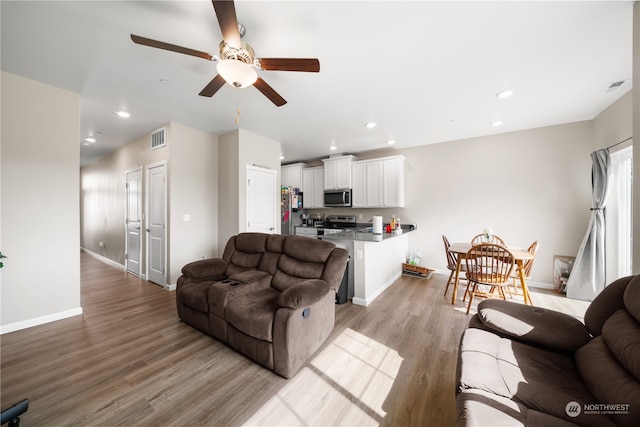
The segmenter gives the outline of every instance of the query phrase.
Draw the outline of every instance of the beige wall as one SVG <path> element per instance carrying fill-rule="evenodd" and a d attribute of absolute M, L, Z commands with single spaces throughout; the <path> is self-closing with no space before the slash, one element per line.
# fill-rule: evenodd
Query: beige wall
<path fill-rule="evenodd" d="M 408 149 L 362 154 L 359 158 L 396 154 L 405 155 L 405 208 L 353 210 L 367 220 L 380 213 L 388 221 L 392 215 L 400 217 L 403 223 L 416 223 L 419 229 L 409 235 L 409 251 L 420 250 L 423 256 L 422 265 L 446 272 L 446 262 L 441 235 L 446 235 L 450 241 L 466 241 L 490 226 L 511 245 L 527 248 L 533 240 L 539 240 L 540 248 L 533 269 L 533 282 L 552 283 L 552 264 L 554 255 L 572 255 L 576 252 L 587 226 L 590 204 L 590 154 L 594 149 L 592 121 L 582 122 L 423 146 Z M 346 212 L 332 209 L 324 211 L 331 214 Z"/>
<path fill-rule="evenodd" d="M 7 257 L 5 267 L 0 270 L 1 307 L 0 326 L 2 333 L 82 313 L 80 305 L 79 214 L 78 178 L 80 137 L 79 132 L 79 95 L 7 73 L 2 71 L 0 80 L 2 121 L 0 145 L 1 206 L 0 213 L 0 248 Z"/>
<path fill-rule="evenodd" d="M 149 134 L 130 143 L 118 150 L 80 169 L 81 189 L 81 245 L 84 249 L 109 259 L 124 266 L 125 244 L 125 172 L 154 163 L 168 160 L 170 156 L 170 149 L 172 142 L 170 135 L 171 126 L 167 125 L 167 147 L 152 151 L 150 147 L 150 138 Z M 100 247 L 98 242 L 103 242 L 104 246 Z M 143 192 L 144 190 L 144 170 L 143 172 Z M 146 266 L 142 264 L 142 272 Z"/>
<path fill-rule="evenodd" d="M 175 285 L 183 265 L 193 260 L 217 255 L 218 154 L 217 136 L 176 123 L 168 123 L 166 127 L 166 147 L 155 150 L 150 149 L 150 133 L 114 152 L 81 169 L 81 203 L 82 211 L 81 230 L 81 247 L 124 266 L 125 240 L 125 172 L 136 168 L 163 161 L 167 161 L 168 187 L 168 258 L 168 285 Z M 144 259 L 146 243 L 143 237 L 143 260 L 140 273 L 145 274 L 146 266 Z M 145 169 L 143 169 L 143 201 L 146 188 Z M 190 221 L 184 221 L 184 215 L 190 215 Z M 104 247 L 99 246 L 100 241 L 104 242 Z"/>
<path fill-rule="evenodd" d="M 169 165 L 170 175 L 170 202 L 169 213 L 170 227 L 169 258 L 170 284 L 175 284 L 183 266 L 189 262 L 199 259 L 217 256 L 219 252 L 218 244 L 218 143 L 215 135 L 188 127 L 177 123 L 172 123 L 170 137 L 173 142 L 171 146 L 171 157 Z M 184 215 L 189 215 L 191 220 L 185 221 Z"/>
<path fill-rule="evenodd" d="M 218 247 L 220 248 L 219 255 L 221 255 L 229 238 L 239 232 L 239 223 L 238 219 L 239 203 L 239 185 L 240 181 L 239 162 L 239 133 L 236 131 L 219 136 L 219 207 L 218 212 L 219 222 Z"/>
<path fill-rule="evenodd" d="M 281 148 L 280 143 L 263 137 L 244 130 L 237 130 L 219 137 L 220 145 L 220 202 L 219 214 L 220 218 L 219 231 L 219 245 L 222 252 L 230 236 L 246 230 L 246 165 L 254 165 L 264 167 L 278 171 L 278 183 L 280 179 L 280 158 Z M 281 226 L 276 222 L 277 227 Z M 279 232 L 279 228 L 275 231 Z"/>

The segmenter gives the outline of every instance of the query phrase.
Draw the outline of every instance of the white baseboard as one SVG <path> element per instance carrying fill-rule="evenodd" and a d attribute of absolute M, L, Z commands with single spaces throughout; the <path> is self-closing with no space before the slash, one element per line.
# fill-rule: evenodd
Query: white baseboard
<path fill-rule="evenodd" d="M 77 308 L 35 318 L 13 323 L 8 325 L 0 326 L 0 335 L 36 326 L 55 321 L 64 319 L 75 316 L 82 315 L 83 311 L 82 307 L 77 307 Z"/>
<path fill-rule="evenodd" d="M 549 289 L 553 289 L 553 285 L 549 283 L 532 281 L 533 280 L 527 280 L 527 286 L 529 287 L 536 288 Z M 444 275 L 448 277 L 451 271 L 447 270 L 440 270 L 436 269 L 433 273 Z"/>
<path fill-rule="evenodd" d="M 116 268 L 123 270 L 125 270 L 125 266 L 112 260 L 108 258 L 91 251 L 85 248 L 81 248 L 82 251 L 95 258 L 104 263 Z"/>
<path fill-rule="evenodd" d="M 373 294 L 365 299 L 356 297 L 352 298 L 352 303 L 356 305 L 367 306 L 388 288 L 397 281 L 396 280 L 402 276 L 401 271 L 395 275 L 387 282 L 382 286 Z"/>

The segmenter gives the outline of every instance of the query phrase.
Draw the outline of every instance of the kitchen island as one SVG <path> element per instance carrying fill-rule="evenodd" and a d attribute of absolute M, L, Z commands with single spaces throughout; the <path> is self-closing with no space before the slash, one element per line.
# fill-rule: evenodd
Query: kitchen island
<path fill-rule="evenodd" d="M 349 282 L 352 286 L 348 294 L 354 304 L 364 306 L 369 304 L 400 277 L 402 273 L 402 263 L 407 261 L 408 241 L 408 230 L 403 232 L 385 233 L 377 236 L 370 232 L 352 231 L 317 236 L 318 239 L 327 240 L 349 251 L 350 257 L 348 272 Z"/>

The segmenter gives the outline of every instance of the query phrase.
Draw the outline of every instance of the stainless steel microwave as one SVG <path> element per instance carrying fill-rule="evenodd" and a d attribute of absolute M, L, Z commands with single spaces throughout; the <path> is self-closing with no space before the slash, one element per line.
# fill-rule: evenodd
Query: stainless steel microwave
<path fill-rule="evenodd" d="M 324 207 L 352 207 L 351 189 L 338 189 L 336 190 L 325 190 L 324 195 Z"/>

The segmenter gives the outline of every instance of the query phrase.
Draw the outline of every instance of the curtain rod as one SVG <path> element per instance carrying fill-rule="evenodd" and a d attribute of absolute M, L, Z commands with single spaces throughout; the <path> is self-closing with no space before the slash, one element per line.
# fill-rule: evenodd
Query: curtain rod
<path fill-rule="evenodd" d="M 634 137 L 630 137 L 624 140 L 614 144 L 606 148 L 609 149 L 610 149 L 614 147 L 624 143 L 632 139 Z"/>

